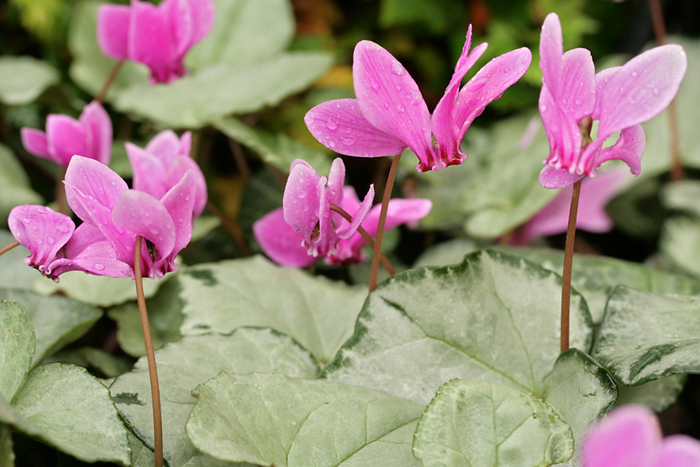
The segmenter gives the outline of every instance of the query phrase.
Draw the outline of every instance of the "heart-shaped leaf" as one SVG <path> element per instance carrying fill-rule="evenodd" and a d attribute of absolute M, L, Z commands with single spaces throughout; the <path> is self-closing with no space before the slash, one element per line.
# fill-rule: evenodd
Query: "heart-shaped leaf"
<path fill-rule="evenodd" d="M 60 78 L 57 70 L 46 62 L 29 57 L 7 57 L 0 57 L 0 101 L 8 105 L 25 105 L 34 101 L 48 87 L 59 82 Z"/>

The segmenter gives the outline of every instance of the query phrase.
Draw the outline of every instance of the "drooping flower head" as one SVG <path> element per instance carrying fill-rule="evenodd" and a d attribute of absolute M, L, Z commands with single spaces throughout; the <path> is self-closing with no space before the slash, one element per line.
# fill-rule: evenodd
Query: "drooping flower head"
<path fill-rule="evenodd" d="M 205 178 L 197 163 L 190 157 L 191 145 L 191 132 L 186 132 L 179 138 L 171 129 L 159 133 L 148 143 L 145 149 L 128 142 L 125 145 L 128 157 L 133 168 L 133 189 L 145 192 L 160 200 L 167 192 L 179 182 L 188 170 L 192 170 L 195 175 L 196 190 L 194 208 L 195 217 L 201 214 L 207 202 L 207 190 Z"/>
<path fill-rule="evenodd" d="M 460 90 L 462 79 L 487 48 L 486 42 L 471 50 L 471 25 L 462 52 L 447 90 L 431 115 L 417 85 L 402 65 L 387 51 L 371 41 L 362 41 L 357 44 L 353 57 L 353 79 L 356 98 L 329 101 L 312 108 L 305 117 L 306 124 L 313 136 L 330 149 L 342 154 L 361 157 L 374 157 L 399 154 L 409 146 L 420 160 L 416 168 L 419 172 L 444 168 L 450 165 L 461 164 L 467 156 L 460 148 L 463 137 L 473 120 L 482 113 L 487 104 L 496 99 L 525 73 L 531 61 L 531 52 L 525 47 L 500 56 L 490 61 Z"/>
<path fill-rule="evenodd" d="M 186 74 L 183 62 L 186 53 L 210 32 L 215 20 L 215 9 L 212 0 L 164 0 L 157 6 L 145 1 L 131 0 L 131 6 L 105 4 L 100 6 L 97 22 L 97 38 L 101 49 L 105 55 L 120 60 L 128 59 L 147 65 L 151 70 L 151 83 L 168 83 Z"/>
<path fill-rule="evenodd" d="M 284 219 L 283 209 L 279 208 L 267 214 L 253 224 L 253 232 L 264 252 L 276 263 L 287 266 L 302 267 L 311 266 L 319 257 L 309 256 L 308 249 L 302 245 L 303 239 L 300 231 L 295 231 Z M 432 206 L 432 201 L 425 199 L 391 199 L 389 202 L 385 229 L 389 230 L 399 225 L 420 220 L 428 214 Z M 361 250 L 367 244 L 359 232 L 355 232 L 352 236 L 346 239 L 340 239 L 334 252 L 324 257 L 324 262 L 335 267 L 349 264 L 358 264 L 365 260 Z M 343 194 L 342 208 L 354 218 L 362 206 L 353 187 L 343 187 Z M 372 237 L 376 234 L 381 206 L 376 204 L 368 213 L 360 225 Z M 347 220 L 343 219 L 338 227 L 344 228 L 350 224 Z"/>
<path fill-rule="evenodd" d="M 645 406 L 629 405 L 615 409 L 592 427 L 585 438 L 582 449 L 583 465 L 587 467 L 694 467 L 700 466 L 700 441 L 684 435 L 675 435 L 663 438 L 658 422 L 654 414 Z"/>
<path fill-rule="evenodd" d="M 145 192 L 129 189 L 124 180 L 106 166 L 82 157 L 74 157 L 67 170 L 65 180 L 67 201 L 74 213 L 87 224 L 91 226 L 95 241 L 107 240 L 114 251 L 117 259 L 128 265 L 133 271 L 135 238 L 138 234 L 146 240 L 142 243 L 142 270 L 144 276 L 162 278 L 166 273 L 178 268 L 174 258 L 190 242 L 196 189 L 196 174 L 192 171 L 187 171 L 178 183 L 171 188 L 162 198 L 158 199 Z"/>
<path fill-rule="evenodd" d="M 283 198 L 283 211 L 285 221 L 296 231 L 302 233 L 303 245 L 312 256 L 326 255 L 334 252 L 339 241 L 353 235 L 371 207 L 375 189 L 371 186 L 360 208 L 356 213 L 352 223 L 343 226 L 341 215 L 331 210 L 331 205 L 342 206 L 345 169 L 342 159 L 337 158 L 333 161 L 328 178 L 321 176 L 305 161 L 297 159 L 292 162 Z"/>
<path fill-rule="evenodd" d="M 641 168 L 641 157 L 645 147 L 645 134 L 640 124 L 661 112 L 674 98 L 687 67 L 685 52 L 679 45 L 667 45 L 653 48 L 632 59 L 623 66 L 607 69 L 595 74 L 594 65 L 589 51 L 581 48 L 573 49 L 564 53 L 561 26 L 557 15 L 551 12 L 543 23 L 540 46 L 540 66 L 543 72 L 543 83 L 539 103 L 540 111 L 550 144 L 550 154 L 540 175 L 540 184 L 547 188 L 561 188 L 574 183 L 585 176 L 595 176 L 595 170 L 605 161 L 619 159 L 625 162 L 636 177 Z M 598 137 L 582 149 L 582 142 L 590 129 L 590 120 L 598 120 Z M 603 148 L 604 142 L 619 130 L 620 136 L 613 147 Z"/>
<path fill-rule="evenodd" d="M 44 206 L 24 205 L 13 208 L 8 218 L 8 225 L 12 234 L 19 243 L 30 251 L 30 256 L 25 259 L 25 263 L 37 269 L 45 276 L 58 282 L 58 276 L 64 272 L 79 270 L 92 274 L 114 277 L 130 277 L 131 270 L 128 264 L 116 259 L 116 254 L 110 243 L 92 225 L 85 223 L 76 228 L 72 220 L 67 216 L 56 212 Z"/>
<path fill-rule="evenodd" d="M 108 114 L 98 102 L 94 101 L 84 108 L 78 120 L 63 114 L 49 114 L 46 121 L 46 132 L 26 127 L 21 129 L 21 139 L 26 150 L 34 155 L 51 160 L 62 166 L 67 167 L 72 157 L 78 155 L 99 161 L 103 164 L 109 164 L 111 156 L 112 134 L 112 125 Z"/>

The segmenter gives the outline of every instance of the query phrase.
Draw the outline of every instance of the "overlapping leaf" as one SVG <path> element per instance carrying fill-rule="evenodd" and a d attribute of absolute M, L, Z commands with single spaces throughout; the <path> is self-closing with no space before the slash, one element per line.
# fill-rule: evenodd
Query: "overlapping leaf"
<path fill-rule="evenodd" d="M 7 57 L 0 57 L 0 101 L 8 105 L 22 105 L 31 103 L 49 87 L 59 81 L 59 75 L 56 69 L 46 62 L 29 57 Z"/>

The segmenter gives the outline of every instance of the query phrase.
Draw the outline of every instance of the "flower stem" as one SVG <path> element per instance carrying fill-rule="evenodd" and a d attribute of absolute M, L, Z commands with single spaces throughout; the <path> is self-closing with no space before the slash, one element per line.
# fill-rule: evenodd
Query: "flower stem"
<path fill-rule="evenodd" d="M 671 165 L 671 181 L 679 181 L 685 178 L 684 170 L 682 164 L 678 124 L 677 111 L 674 98 L 668 106 L 668 116 L 670 133 Z M 648 0 L 657 44 L 664 45 L 667 43 L 667 39 L 662 7 L 659 0 Z"/>
<path fill-rule="evenodd" d="M 572 266 L 576 227 L 577 214 L 582 180 L 578 180 L 573 186 L 567 233 L 566 238 L 564 262 L 562 280 L 561 322 L 561 332 L 560 341 L 561 353 L 569 349 L 569 326 L 571 283 Z"/>
<path fill-rule="evenodd" d="M 381 255 L 381 250 L 388 207 L 401 155 L 400 153 L 393 158 L 385 187 L 375 241 L 370 272 L 369 291 L 371 292 L 376 288 L 378 279 L 379 264 Z"/>
<path fill-rule="evenodd" d="M 15 241 L 9 244 L 4 247 L 0 248 L 0 256 L 9 251 L 20 245 L 21 244 L 17 241 Z"/>
<path fill-rule="evenodd" d="M 353 219 L 351 215 L 344 210 L 339 206 L 331 203 L 330 207 L 332 211 L 336 212 L 346 219 L 348 222 L 352 222 Z M 367 233 L 365 229 L 359 226 L 357 230 L 363 238 L 370 248 L 374 249 L 375 243 L 371 236 Z M 382 264 L 390 275 L 392 276 L 396 274 L 395 270 L 386 257 L 382 251 L 380 260 Z"/>
<path fill-rule="evenodd" d="M 95 99 L 98 103 L 103 104 L 106 97 L 108 91 L 111 86 L 116 78 L 125 60 L 121 60 L 117 62 L 111 71 L 101 90 Z"/>
<path fill-rule="evenodd" d="M 154 431 L 154 443 L 155 467 L 163 467 L 163 444 L 162 423 L 160 397 L 156 363 L 153 344 L 148 317 L 143 287 L 141 265 L 141 258 L 142 236 L 136 236 L 135 245 L 135 251 L 134 268 L 137 297 L 139 311 L 145 344 L 150 378 L 153 409 Z"/>
<path fill-rule="evenodd" d="M 58 212 L 62 214 L 70 215 L 70 209 L 67 204 L 66 194 L 63 182 L 64 180 L 67 168 L 59 164 L 58 169 L 56 176 L 55 193 L 55 200 Z"/>
<path fill-rule="evenodd" d="M 218 218 L 225 229 L 233 239 L 243 255 L 247 257 L 251 256 L 251 252 L 248 246 L 240 226 L 226 217 L 210 200 L 207 200 L 207 209 Z"/>

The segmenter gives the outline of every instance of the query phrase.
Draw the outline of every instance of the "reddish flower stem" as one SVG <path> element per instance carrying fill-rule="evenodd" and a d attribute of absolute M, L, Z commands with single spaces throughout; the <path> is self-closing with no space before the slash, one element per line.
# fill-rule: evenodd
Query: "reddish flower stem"
<path fill-rule="evenodd" d="M 9 244 L 4 247 L 0 248 L 0 256 L 20 245 L 21 244 L 17 241 L 15 241 Z"/>
<path fill-rule="evenodd" d="M 671 163 L 671 181 L 679 181 L 685 178 L 681 154 L 678 124 L 677 111 L 674 99 L 668 106 L 668 115 L 670 135 Z M 659 0 L 648 0 L 657 44 L 664 45 L 667 43 L 667 39 L 662 7 Z"/>
<path fill-rule="evenodd" d="M 578 180 L 573 186 L 565 248 L 565 253 L 562 280 L 561 320 L 561 330 L 560 341 L 561 353 L 569 349 L 569 333 L 570 311 L 571 280 L 573 256 L 576 228 L 576 224 L 581 184 L 582 180 Z"/>
<path fill-rule="evenodd" d="M 241 228 L 238 224 L 229 219 L 209 200 L 207 200 L 207 209 L 218 218 L 224 228 L 233 239 L 244 256 L 248 257 L 252 254 L 248 246 Z"/>
<path fill-rule="evenodd" d="M 351 215 L 344 210 L 340 206 L 333 204 L 330 205 L 331 210 L 338 213 L 343 217 L 349 222 L 352 222 L 353 219 Z M 357 230 L 369 246 L 374 250 L 375 243 L 371 236 L 367 233 L 365 229 L 359 226 Z M 393 267 L 390 263 L 388 259 L 382 252 L 380 260 L 387 271 L 391 276 L 395 275 L 396 273 Z"/>
<path fill-rule="evenodd" d="M 381 254 L 381 250 L 388 207 L 401 155 L 399 154 L 393 158 L 385 187 L 375 241 L 370 272 L 369 291 L 371 292 L 377 287 L 379 266 Z"/>
<path fill-rule="evenodd" d="M 136 236 L 135 247 L 134 271 L 138 305 L 146 350 L 150 380 L 152 397 L 154 428 L 154 443 L 155 467 L 163 467 L 163 443 L 162 422 L 160 396 L 158 379 L 154 349 L 146 305 L 142 279 L 141 262 L 141 258 L 142 236 Z"/>
<path fill-rule="evenodd" d="M 111 86 L 116 78 L 125 60 L 120 60 L 122 61 L 117 62 L 111 71 L 101 90 L 95 99 L 98 103 L 103 104 L 106 97 L 108 91 Z"/>

